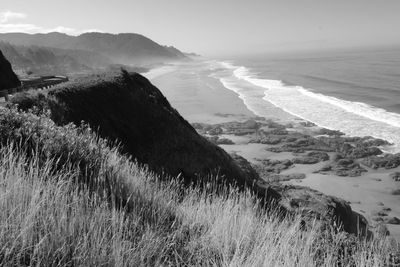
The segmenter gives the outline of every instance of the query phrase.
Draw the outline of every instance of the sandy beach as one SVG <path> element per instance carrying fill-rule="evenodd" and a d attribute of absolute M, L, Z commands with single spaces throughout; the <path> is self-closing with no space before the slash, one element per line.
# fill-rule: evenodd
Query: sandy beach
<path fill-rule="evenodd" d="M 191 123 L 218 124 L 236 121 L 241 122 L 251 119 L 257 119 L 256 115 L 246 108 L 243 102 L 236 93 L 224 87 L 220 81 L 211 75 L 212 71 L 204 69 L 202 63 L 195 62 L 177 65 L 145 74 L 162 92 L 170 102 L 180 113 L 185 118 Z M 325 194 L 335 196 L 346 200 L 354 210 L 365 216 L 371 226 L 375 226 L 384 222 L 386 218 L 393 217 L 400 218 L 399 195 L 391 194 L 392 189 L 400 188 L 400 183 L 393 180 L 389 175 L 400 170 L 399 168 L 386 170 L 381 168 L 377 170 L 361 165 L 367 171 L 356 177 L 343 177 L 331 173 L 325 174 L 315 172 L 331 162 L 335 153 L 329 152 L 329 160 L 312 164 L 293 164 L 289 167 L 280 171 L 279 175 L 302 174 L 306 175 L 304 179 L 295 179 L 281 182 L 285 183 L 306 186 L 319 191 Z M 218 134 L 219 140 L 224 139 L 231 140 L 230 144 L 220 144 L 228 153 L 236 153 L 255 165 L 266 160 L 277 161 L 292 160 L 297 157 L 306 155 L 305 153 L 281 152 L 275 152 L 268 150 L 276 145 L 257 143 L 249 143 L 254 136 L 250 134 L 228 134 Z M 298 118 L 292 117 L 293 126 L 289 131 L 305 134 L 313 134 L 319 127 L 304 127 L 304 121 Z M 400 241 L 400 225 L 389 223 L 385 224 L 393 237 Z M 282 109 L 265 118 L 281 122 L 280 118 Z M 270 113 L 278 109 L 271 104 Z M 287 122 L 287 113 L 284 118 Z"/>
<path fill-rule="evenodd" d="M 143 74 L 152 81 L 152 83 L 158 87 L 170 102 L 180 113 L 186 119 L 191 123 L 195 122 L 216 123 L 235 120 L 244 120 L 255 115 L 245 107 L 241 99 L 233 92 L 228 90 L 215 78 L 209 77 L 210 71 L 201 68 L 202 63 L 184 63 L 177 65 L 168 71 L 155 76 Z"/>

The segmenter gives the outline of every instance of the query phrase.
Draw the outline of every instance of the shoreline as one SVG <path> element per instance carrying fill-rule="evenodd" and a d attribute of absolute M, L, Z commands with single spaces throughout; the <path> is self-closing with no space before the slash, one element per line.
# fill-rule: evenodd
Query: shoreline
<path fill-rule="evenodd" d="M 319 138 L 333 138 L 346 148 L 345 142 L 353 146 L 358 146 L 364 142 L 372 142 L 366 151 L 370 148 L 372 152 L 383 144 L 383 141 L 372 141 L 377 139 L 359 139 L 342 135 L 339 131 L 325 129 L 303 119 L 292 116 L 292 120 L 279 119 L 280 113 L 279 108 L 274 106 L 268 110 L 271 116 L 259 117 L 249 110 L 238 93 L 223 86 L 216 77 L 210 77 L 211 71 L 201 70 L 197 64 L 192 65 L 179 66 L 164 75 L 155 76 L 152 81 L 163 93 L 180 114 L 192 124 L 198 132 L 220 146 L 229 153 L 235 153 L 247 159 L 265 179 L 281 180 L 279 183 L 306 186 L 326 194 L 341 198 L 347 201 L 354 210 L 366 217 L 370 225 L 376 227 L 385 224 L 392 236 L 400 241 L 400 223 L 393 218 L 400 218 L 399 196 L 390 191 L 396 189 L 400 190 L 400 183 L 392 179 L 389 175 L 400 170 L 400 167 L 389 169 L 380 168 L 375 170 L 363 164 L 363 157 L 355 158 L 348 167 L 337 165 L 344 160 L 335 159 L 339 149 L 335 145 L 323 147 L 328 151 L 321 151 L 321 147 L 313 145 L 307 147 L 297 146 L 298 151 L 286 149 L 297 142 L 313 142 Z M 323 158 L 328 154 L 329 160 L 309 159 L 308 153 L 316 153 Z M 334 171 L 314 173 L 329 164 L 333 166 Z M 344 161 L 352 157 L 345 155 Z M 278 147 L 286 147 L 281 152 Z M 389 221 L 397 224 L 384 223 Z M 296 141 L 289 142 L 291 138 Z M 369 158 L 376 155 L 368 155 Z"/>
<path fill-rule="evenodd" d="M 290 85 L 279 79 L 270 79 L 257 76 L 257 69 L 253 69 L 230 62 L 220 62 L 220 64 L 231 71 L 232 75 L 230 78 L 222 78 L 231 82 L 225 87 L 239 94 L 240 98 L 246 99 L 245 104 L 249 109 L 259 116 L 269 117 L 271 115 L 264 113 L 264 106 L 257 103 L 261 99 L 278 108 L 294 117 L 298 117 L 329 129 L 342 131 L 349 136 L 372 136 L 376 138 L 381 138 L 393 143 L 392 147 L 388 149 L 387 153 L 395 153 L 400 152 L 400 114 L 389 111 L 379 105 L 375 106 L 357 101 L 352 101 L 326 94 L 298 85 Z M 242 88 L 253 87 L 251 91 Z"/>

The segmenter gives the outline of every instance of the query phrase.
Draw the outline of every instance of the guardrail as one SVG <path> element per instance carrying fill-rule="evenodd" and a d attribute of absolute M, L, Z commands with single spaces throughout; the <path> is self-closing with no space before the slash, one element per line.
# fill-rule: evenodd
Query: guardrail
<path fill-rule="evenodd" d="M 20 92 L 21 92 L 33 89 L 47 89 L 61 83 L 69 81 L 68 77 L 62 76 L 44 76 L 46 77 L 41 77 L 36 79 L 26 80 L 22 80 L 22 85 L 18 87 L 4 90 L 0 90 L 0 97 L 4 97 L 7 102 L 10 94 L 11 95 Z"/>

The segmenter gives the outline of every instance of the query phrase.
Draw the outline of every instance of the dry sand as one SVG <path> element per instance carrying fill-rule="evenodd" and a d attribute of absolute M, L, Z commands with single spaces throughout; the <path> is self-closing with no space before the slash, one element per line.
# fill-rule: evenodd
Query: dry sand
<path fill-rule="evenodd" d="M 173 65 L 166 65 L 158 67 L 149 70 L 148 72 L 142 73 L 140 74 L 146 77 L 148 79 L 154 79 L 157 77 L 162 76 L 168 73 L 172 72 L 177 68 Z"/>
<path fill-rule="evenodd" d="M 186 64 L 176 65 L 175 70 L 162 74 L 150 79 L 152 83 L 158 87 L 170 102 L 172 106 L 178 110 L 182 116 L 190 122 L 218 123 L 228 121 L 243 120 L 249 117 L 254 117 L 254 114 L 249 111 L 235 93 L 224 88 L 222 84 L 216 79 L 208 76 L 211 72 L 201 68 L 198 64 Z"/>

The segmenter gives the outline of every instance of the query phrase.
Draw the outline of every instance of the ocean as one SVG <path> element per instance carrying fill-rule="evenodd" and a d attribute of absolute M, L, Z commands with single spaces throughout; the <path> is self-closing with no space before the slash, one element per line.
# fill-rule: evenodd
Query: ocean
<path fill-rule="evenodd" d="M 283 110 L 292 116 L 310 121 L 322 127 L 341 131 L 350 136 L 371 136 L 384 139 L 394 144 L 387 152 L 400 152 L 400 49 L 383 49 L 371 50 L 350 50 L 270 56 L 263 55 L 235 58 L 219 61 L 210 61 L 210 68 L 213 72 L 212 76 L 219 79 L 226 88 L 236 92 L 243 101 L 249 110 L 259 116 L 269 117 L 268 111 L 271 104 Z M 289 118 L 280 118 L 284 120 Z"/>

